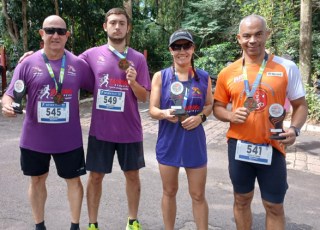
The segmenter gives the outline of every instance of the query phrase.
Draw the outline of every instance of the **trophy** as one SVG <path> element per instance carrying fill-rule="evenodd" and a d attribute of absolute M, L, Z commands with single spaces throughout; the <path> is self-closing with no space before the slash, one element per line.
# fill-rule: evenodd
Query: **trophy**
<path fill-rule="evenodd" d="M 283 128 L 283 121 L 285 117 L 286 113 L 286 112 L 283 106 L 279 104 L 275 103 L 276 104 L 272 104 L 269 108 L 269 119 L 272 124 L 275 127 L 270 129 L 270 130 L 272 134 L 270 137 L 270 139 L 278 140 L 282 140 L 286 138 L 286 137 L 279 136 L 279 134 L 284 132 Z"/>
<path fill-rule="evenodd" d="M 170 89 L 171 95 L 170 97 L 174 104 L 175 105 L 171 106 L 171 109 L 175 109 L 175 110 L 172 114 L 179 117 L 179 120 L 184 120 L 188 115 L 185 110 L 183 106 L 183 103 L 185 99 L 183 93 L 188 89 L 186 88 L 185 88 L 181 82 L 177 81 L 176 81 L 172 83 Z"/>
<path fill-rule="evenodd" d="M 20 114 L 22 114 L 23 113 L 22 108 L 23 110 L 22 103 L 22 99 L 24 96 L 26 89 L 24 82 L 21 80 L 17 80 L 14 84 L 14 89 L 13 93 L 14 95 L 14 102 L 12 104 L 13 108 L 15 113 Z"/>

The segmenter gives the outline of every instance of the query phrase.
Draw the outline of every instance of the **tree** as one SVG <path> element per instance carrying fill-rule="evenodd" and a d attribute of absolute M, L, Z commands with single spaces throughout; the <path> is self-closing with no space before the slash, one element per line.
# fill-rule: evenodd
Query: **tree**
<path fill-rule="evenodd" d="M 300 64 L 300 69 L 303 80 L 309 84 L 311 84 L 311 54 L 312 48 L 311 50 L 312 38 L 312 1 L 310 0 L 301 0 L 301 5 L 300 26 L 300 48 L 299 50 L 300 56 L 299 60 Z"/>

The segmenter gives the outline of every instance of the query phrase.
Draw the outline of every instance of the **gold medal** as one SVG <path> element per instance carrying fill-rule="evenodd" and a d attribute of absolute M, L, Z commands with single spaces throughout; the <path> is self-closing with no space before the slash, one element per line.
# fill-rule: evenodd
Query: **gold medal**
<path fill-rule="evenodd" d="M 119 68 L 125 71 L 126 70 L 128 69 L 130 65 L 128 61 L 125 59 L 121 59 L 118 64 Z"/>
<path fill-rule="evenodd" d="M 251 112 L 255 110 L 256 110 L 257 106 L 257 102 L 252 98 L 254 97 L 249 97 L 245 100 L 244 105 L 245 109 L 246 108 Z"/>
<path fill-rule="evenodd" d="M 64 97 L 62 93 L 57 93 L 54 97 L 54 102 L 57 104 L 62 104 L 64 101 Z"/>

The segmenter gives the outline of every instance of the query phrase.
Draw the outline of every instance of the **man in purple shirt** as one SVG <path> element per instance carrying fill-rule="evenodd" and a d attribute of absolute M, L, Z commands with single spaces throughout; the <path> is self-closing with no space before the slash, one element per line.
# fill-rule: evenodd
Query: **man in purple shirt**
<path fill-rule="evenodd" d="M 126 230 L 138 230 L 142 229 L 137 217 L 141 189 L 139 175 L 139 169 L 145 166 L 143 147 L 143 141 L 141 120 L 138 109 L 138 101 L 145 102 L 148 98 L 150 87 L 150 77 L 145 57 L 140 53 L 131 48 L 126 45 L 126 37 L 130 27 L 130 19 L 124 10 L 119 8 L 113 8 L 106 13 L 105 20 L 103 26 L 108 36 L 108 43 L 99 47 L 91 48 L 80 55 L 90 66 L 95 76 L 94 99 L 93 103 L 91 125 L 89 134 L 88 147 L 86 162 L 88 171 L 90 171 L 87 187 L 87 199 L 89 219 L 89 225 L 88 230 L 98 230 L 97 218 L 99 205 L 102 192 L 102 183 L 104 176 L 112 171 L 113 159 L 116 151 L 120 166 L 124 173 L 126 180 L 126 188 L 128 207 L 128 220 Z"/>
<path fill-rule="evenodd" d="M 16 67 L 10 86 L 2 98 L 2 112 L 5 116 L 14 117 L 19 110 L 15 110 L 18 95 L 23 92 L 25 86 L 27 94 L 26 113 L 24 120 L 20 142 L 21 158 L 21 167 L 24 174 L 31 177 L 28 195 L 32 209 L 36 230 L 45 230 L 44 217 L 45 204 L 47 196 L 46 181 L 48 176 L 51 156 L 54 160 L 59 176 L 66 180 L 68 191 L 68 197 L 71 214 L 71 230 L 79 230 L 80 213 L 83 197 L 83 187 L 79 176 L 86 174 L 81 128 L 80 124 L 78 95 L 81 87 L 91 91 L 93 87 L 94 78 L 88 64 L 65 49 L 65 45 L 70 34 L 67 30 L 65 21 L 58 16 L 53 15 L 46 18 L 43 23 L 43 28 L 39 32 L 44 42 L 44 47 Z"/>

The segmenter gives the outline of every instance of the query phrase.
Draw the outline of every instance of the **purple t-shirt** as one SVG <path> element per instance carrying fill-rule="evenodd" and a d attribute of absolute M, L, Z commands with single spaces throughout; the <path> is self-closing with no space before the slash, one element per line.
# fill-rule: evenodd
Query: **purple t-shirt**
<path fill-rule="evenodd" d="M 90 66 L 95 77 L 94 96 L 92 111 L 91 125 L 89 134 L 100 140 L 118 143 L 128 143 L 139 142 L 143 140 L 140 114 L 138 110 L 138 104 L 137 99 L 127 81 L 125 71 L 119 68 L 118 65 L 120 58 L 110 51 L 107 44 L 102 46 L 91 48 L 79 56 L 85 60 Z M 137 75 L 136 81 L 146 89 L 150 91 L 150 77 L 145 57 L 140 53 L 129 47 L 126 58 L 132 66 L 136 69 Z"/>
<path fill-rule="evenodd" d="M 79 112 L 79 92 L 80 88 L 86 89 L 92 92 L 94 83 L 93 75 L 87 63 L 65 49 L 66 59 L 62 92 L 65 101 L 61 104 L 56 104 L 53 99 L 56 92 L 55 84 L 48 71 L 47 67 L 40 51 L 29 57 L 16 67 L 11 83 L 6 94 L 14 98 L 13 90 L 15 81 L 19 79 L 23 80 L 26 86 L 27 99 L 26 110 L 26 114 L 24 119 L 20 143 L 20 147 L 44 153 L 50 154 L 67 152 L 83 146 Z M 49 61 L 54 73 L 57 83 L 59 78 L 62 59 Z"/>

